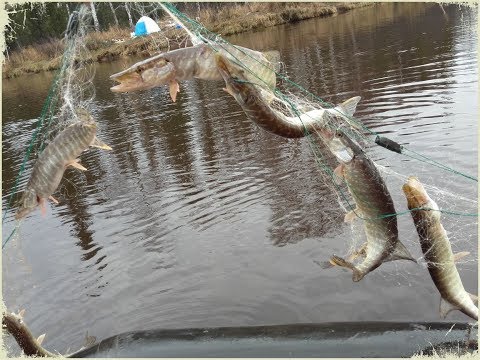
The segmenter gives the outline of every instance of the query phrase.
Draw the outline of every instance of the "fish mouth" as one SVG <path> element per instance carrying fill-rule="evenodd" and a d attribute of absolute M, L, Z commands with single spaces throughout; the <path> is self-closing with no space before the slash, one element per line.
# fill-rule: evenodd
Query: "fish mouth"
<path fill-rule="evenodd" d="M 401 187 L 407 199 L 408 208 L 411 209 L 423 207 L 429 203 L 430 199 L 425 190 L 423 186 L 420 182 L 418 178 L 412 176 L 408 178 L 406 183 Z"/>
<path fill-rule="evenodd" d="M 167 84 L 171 81 L 175 79 L 175 68 L 173 64 L 164 58 L 162 53 L 156 57 L 141 61 L 133 65 L 129 68 L 118 73 L 111 75 L 110 79 L 119 83 L 109 89 L 113 92 L 130 92 L 150 89 Z"/>
<path fill-rule="evenodd" d="M 325 141 L 326 141 L 327 145 L 331 151 L 341 163 L 348 163 L 352 161 L 354 157 L 354 154 L 351 148 L 342 141 L 336 135 L 339 131 L 329 129 L 322 126 L 318 131 Z"/>
<path fill-rule="evenodd" d="M 121 72 L 110 76 L 110 79 L 120 83 L 110 88 L 111 92 L 126 92 L 140 90 L 146 87 L 140 75 L 135 72 L 131 70 L 127 69 L 127 70 Z"/>

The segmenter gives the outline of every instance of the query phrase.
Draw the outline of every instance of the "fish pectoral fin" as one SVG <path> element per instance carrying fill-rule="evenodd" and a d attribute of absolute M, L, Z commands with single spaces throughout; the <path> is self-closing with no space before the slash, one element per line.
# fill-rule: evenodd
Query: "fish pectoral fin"
<path fill-rule="evenodd" d="M 78 169 L 83 171 L 87 171 L 88 170 L 79 163 L 79 159 L 75 159 L 75 160 L 67 164 L 67 166 L 71 166 Z"/>
<path fill-rule="evenodd" d="M 358 282 L 359 281 L 363 278 L 364 274 L 357 269 L 354 264 L 342 258 L 335 255 L 334 255 L 330 258 L 330 262 L 335 265 L 348 268 L 352 270 L 353 272 L 353 276 L 352 278 L 354 282 Z"/>
<path fill-rule="evenodd" d="M 468 294 L 472 300 L 473 302 L 477 303 L 478 306 L 478 296 L 474 295 L 475 294 L 468 293 Z"/>
<path fill-rule="evenodd" d="M 112 148 L 101 141 L 96 137 L 95 137 L 93 142 L 90 146 L 106 150 L 112 150 Z"/>
<path fill-rule="evenodd" d="M 234 96 L 234 93 L 228 88 L 223 88 L 222 90 L 229 94 L 229 95 Z"/>
<path fill-rule="evenodd" d="M 416 258 L 415 260 L 406 248 L 401 241 L 398 240 L 395 248 L 391 254 L 382 261 L 385 262 L 397 260 L 409 260 L 414 262 L 417 263 Z"/>
<path fill-rule="evenodd" d="M 169 90 L 171 98 L 173 102 L 176 102 L 176 97 L 178 92 L 180 92 L 180 90 L 178 82 L 175 80 L 171 80 L 169 83 Z"/>
<path fill-rule="evenodd" d="M 453 255 L 454 261 L 455 262 L 457 262 L 464 257 L 469 255 L 471 253 L 467 251 L 463 251 L 465 252 L 460 252 Z"/>
<path fill-rule="evenodd" d="M 53 203 L 58 204 L 59 204 L 59 201 L 52 196 L 49 196 L 49 201 L 50 199 Z"/>
<path fill-rule="evenodd" d="M 350 211 L 346 214 L 344 218 L 344 222 L 348 223 L 352 223 L 358 216 L 357 214 L 359 211 L 359 209 L 357 208 L 355 209 Z"/>
<path fill-rule="evenodd" d="M 47 334 L 43 334 L 39 336 L 36 340 L 38 343 L 38 345 L 41 345 L 46 335 Z"/>
<path fill-rule="evenodd" d="M 334 265 L 348 268 L 353 270 L 355 267 L 353 263 L 349 262 L 342 258 L 336 255 L 332 255 L 332 256 L 329 261 L 331 263 Z"/>
<path fill-rule="evenodd" d="M 339 164 L 334 170 L 334 180 L 337 185 L 338 185 L 342 184 L 344 175 L 344 166 L 343 164 Z"/>
<path fill-rule="evenodd" d="M 44 198 L 40 198 L 39 203 L 40 211 L 42 216 L 45 217 L 47 212 L 46 206 L 46 202 Z"/>
<path fill-rule="evenodd" d="M 442 298 L 441 297 L 440 304 L 440 314 L 442 318 L 445 318 L 448 314 L 450 312 L 454 310 L 460 310 L 460 308 L 450 303 Z"/>
<path fill-rule="evenodd" d="M 328 269 L 333 267 L 337 265 L 336 264 L 330 261 L 321 261 L 312 260 L 323 269 Z"/>

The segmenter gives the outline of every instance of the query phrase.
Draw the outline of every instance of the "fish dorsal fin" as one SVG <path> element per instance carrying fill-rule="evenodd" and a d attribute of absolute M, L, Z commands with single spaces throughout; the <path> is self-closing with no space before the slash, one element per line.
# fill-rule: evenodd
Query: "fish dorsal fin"
<path fill-rule="evenodd" d="M 397 260 L 410 260 L 414 262 L 417 262 L 412 256 L 406 248 L 401 241 L 397 241 L 396 247 L 395 248 L 393 252 L 386 258 L 382 261 L 385 262 Z"/>
<path fill-rule="evenodd" d="M 440 303 L 440 314 L 442 318 L 445 318 L 449 312 L 453 311 L 454 310 L 459 310 L 460 308 L 454 305 L 453 305 L 447 301 L 445 299 L 441 298 Z"/>
<path fill-rule="evenodd" d="M 354 114 L 356 110 L 356 108 L 361 98 L 360 96 L 356 96 L 349 99 L 345 101 L 339 105 L 338 106 L 346 116 L 352 117 Z"/>
<path fill-rule="evenodd" d="M 112 148 L 101 141 L 96 137 L 95 136 L 93 143 L 89 146 L 95 147 L 106 150 L 112 150 Z"/>
<path fill-rule="evenodd" d="M 463 251 L 465 252 L 460 252 L 453 255 L 454 261 L 455 262 L 457 262 L 464 257 L 469 255 L 471 253 L 467 251 Z"/>
<path fill-rule="evenodd" d="M 468 293 L 468 294 L 472 300 L 472 301 L 478 305 L 478 296 L 477 296 L 473 294 Z"/>

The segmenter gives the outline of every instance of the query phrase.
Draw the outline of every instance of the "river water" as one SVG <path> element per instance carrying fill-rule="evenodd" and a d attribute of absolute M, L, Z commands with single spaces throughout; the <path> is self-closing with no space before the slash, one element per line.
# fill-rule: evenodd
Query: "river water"
<path fill-rule="evenodd" d="M 131 94 L 113 94 L 108 77 L 138 59 L 125 59 L 115 63 L 95 65 L 95 115 L 99 124 L 98 137 L 114 148 L 111 152 L 91 150 L 80 157 L 88 172 L 68 170 L 57 195 L 60 205 L 49 204 L 46 218 L 36 211 L 22 222 L 19 233 L 3 249 L 3 300 L 10 310 L 26 309 L 26 321 L 36 336 L 46 332 L 45 347 L 63 352 L 81 347 L 86 331 L 100 339 L 122 332 L 142 329 L 228 326 L 345 321 L 441 321 L 438 310 L 440 297 L 423 263 L 400 261 L 386 263 L 357 283 L 352 283 L 351 272 L 341 268 L 325 269 L 318 265 L 334 253 L 343 255 L 362 234 L 361 224 L 344 224 L 344 212 L 318 166 L 307 139 L 287 140 L 268 133 L 250 122 L 219 82 L 186 81 L 175 103 L 170 102 L 167 87 Z M 260 50 L 279 50 L 286 74 L 294 81 L 331 104 L 359 95 L 363 97 L 354 116 L 370 128 L 425 156 L 460 172 L 453 172 L 370 144 L 366 151 L 382 168 L 399 213 L 406 210 L 406 202 L 400 189 L 405 176 L 416 175 L 429 186 L 429 192 L 442 208 L 457 213 L 441 215 L 455 251 L 472 252 L 457 265 L 466 290 L 477 294 L 477 217 L 457 215 L 477 213 L 477 183 L 461 174 L 477 176 L 478 73 L 477 66 L 477 8 L 444 5 L 445 14 L 437 4 L 382 4 L 323 19 L 314 19 L 230 37 L 232 43 Z M 11 191 L 53 77 L 48 73 L 3 81 L 3 205 Z M 409 213 L 398 217 L 400 237 L 416 259 L 422 255 Z M 13 210 L 8 211 L 3 227 L 3 241 L 14 228 Z M 451 312 L 446 320 L 468 322 L 468 318 L 460 312 Z M 302 95 L 282 82 L 280 89 Z M 31 162 L 20 182 L 27 181 Z"/>

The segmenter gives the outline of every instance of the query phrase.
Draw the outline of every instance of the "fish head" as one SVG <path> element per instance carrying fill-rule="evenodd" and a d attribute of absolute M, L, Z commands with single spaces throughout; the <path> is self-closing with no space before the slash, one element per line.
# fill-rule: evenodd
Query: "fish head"
<path fill-rule="evenodd" d="M 327 128 L 323 128 L 319 130 L 326 143 L 331 152 L 334 154 L 341 163 L 348 163 L 352 161 L 355 155 L 363 152 L 359 146 L 345 134 L 345 132 L 340 129 L 332 130 Z"/>
<path fill-rule="evenodd" d="M 175 78 L 175 69 L 173 64 L 164 58 L 163 58 L 161 54 L 152 58 L 136 63 L 129 68 L 121 72 L 111 75 L 110 79 L 120 83 L 110 88 L 111 92 L 129 92 L 150 89 L 159 86 L 167 84 Z"/>
<path fill-rule="evenodd" d="M 440 214 L 438 205 L 430 198 L 419 179 L 412 176 L 407 179 L 407 182 L 401 187 L 407 199 L 407 203 L 409 210 L 423 208 L 427 208 L 435 211 L 428 211 L 431 218 L 439 220 L 440 218 Z"/>
<path fill-rule="evenodd" d="M 223 78 L 226 85 L 224 90 L 237 99 L 237 101 L 241 100 L 244 101 L 248 96 L 246 83 L 245 80 L 246 79 L 244 69 L 239 65 L 231 61 L 218 52 L 215 56 L 216 65 L 219 72 Z"/>
<path fill-rule="evenodd" d="M 39 199 L 36 193 L 33 189 L 29 188 L 24 192 L 20 201 L 20 204 L 16 213 L 15 218 L 16 220 L 20 219 L 24 217 L 34 210 L 39 204 Z"/>

